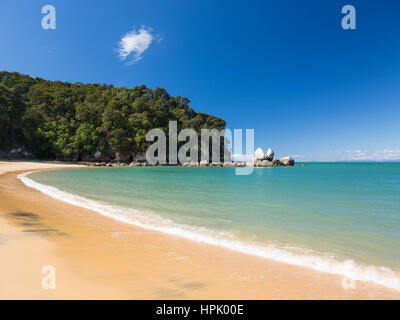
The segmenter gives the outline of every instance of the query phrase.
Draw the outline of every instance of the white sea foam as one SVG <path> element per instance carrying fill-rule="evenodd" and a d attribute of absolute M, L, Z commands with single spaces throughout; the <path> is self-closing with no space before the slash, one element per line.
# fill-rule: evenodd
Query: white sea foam
<path fill-rule="evenodd" d="M 340 261 L 331 257 L 327 257 L 318 255 L 309 250 L 298 250 L 291 248 L 282 248 L 272 245 L 261 245 L 240 240 L 225 232 L 218 232 L 204 228 L 191 226 L 177 223 L 154 214 L 144 214 L 138 210 L 106 204 L 62 191 L 54 187 L 38 183 L 27 177 L 31 172 L 20 174 L 18 177 L 23 183 L 29 187 L 36 189 L 53 198 L 78 206 L 93 210 L 105 216 L 110 217 L 122 222 L 135 225 L 146 229 L 158 231 L 171 235 L 203 243 L 220 246 L 229 249 L 243 253 L 294 265 L 310 268 L 317 271 L 332 274 L 341 275 L 354 280 L 367 281 L 400 291 L 400 274 L 386 267 L 367 266 L 356 263 L 352 260 Z"/>

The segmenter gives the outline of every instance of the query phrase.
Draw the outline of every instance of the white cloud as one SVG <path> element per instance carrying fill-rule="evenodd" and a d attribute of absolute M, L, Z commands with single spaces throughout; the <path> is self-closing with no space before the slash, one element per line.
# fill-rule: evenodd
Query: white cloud
<path fill-rule="evenodd" d="M 118 52 L 121 60 L 128 60 L 126 59 L 131 58 L 127 64 L 132 64 L 142 59 L 143 54 L 149 47 L 153 41 L 161 39 L 160 37 L 151 33 L 151 28 L 147 28 L 143 26 L 138 30 L 134 29 L 130 31 L 123 36 L 119 42 Z"/>
<path fill-rule="evenodd" d="M 328 154 L 312 155 L 292 155 L 296 160 L 301 161 L 329 162 L 352 161 L 373 161 L 377 162 L 394 161 L 400 161 L 400 148 L 390 148 L 370 150 L 364 149 L 351 149 L 339 151 L 333 150 L 329 150 Z"/>
<path fill-rule="evenodd" d="M 357 161 L 384 161 L 399 160 L 400 158 L 400 149 L 384 149 L 382 150 L 369 151 L 367 150 L 347 150 L 346 152 L 346 156 L 344 157 L 346 160 Z"/>

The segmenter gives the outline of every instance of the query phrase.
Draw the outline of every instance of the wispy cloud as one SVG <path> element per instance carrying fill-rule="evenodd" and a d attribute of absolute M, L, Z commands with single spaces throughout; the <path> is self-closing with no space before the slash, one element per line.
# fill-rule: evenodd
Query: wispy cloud
<path fill-rule="evenodd" d="M 385 149 L 372 151 L 364 150 L 348 150 L 346 151 L 346 155 L 343 157 L 347 160 L 356 161 L 384 161 L 399 160 L 400 158 L 400 149 L 395 148 L 397 149 Z"/>
<path fill-rule="evenodd" d="M 231 159 L 234 161 L 247 161 L 245 162 L 252 161 L 254 159 L 254 155 L 238 154 L 231 154 Z"/>
<path fill-rule="evenodd" d="M 143 53 L 150 47 L 151 43 L 155 40 L 159 43 L 162 39 L 160 36 L 152 34 L 152 29 L 147 27 L 143 26 L 138 30 L 134 29 L 125 34 L 120 40 L 118 49 L 119 57 L 123 61 L 128 60 L 127 64 L 129 65 L 133 64 L 142 59 Z"/>
<path fill-rule="evenodd" d="M 374 149 L 376 150 L 359 149 L 337 150 L 329 150 L 327 154 L 323 154 L 313 155 L 309 154 L 305 155 L 292 155 L 292 157 L 299 161 L 319 161 L 323 162 L 358 161 L 374 161 L 378 162 L 391 161 L 400 161 L 400 148 L 396 148 Z"/>

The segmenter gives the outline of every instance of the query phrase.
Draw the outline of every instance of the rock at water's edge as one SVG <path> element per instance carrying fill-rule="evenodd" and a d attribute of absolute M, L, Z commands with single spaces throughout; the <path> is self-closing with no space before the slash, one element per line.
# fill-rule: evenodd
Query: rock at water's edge
<path fill-rule="evenodd" d="M 294 159 L 292 157 L 288 156 L 289 157 L 284 157 L 278 160 L 284 165 L 287 166 L 294 166 Z"/>
<path fill-rule="evenodd" d="M 265 158 L 267 160 L 272 161 L 274 158 L 274 151 L 270 148 L 268 148 Z"/>
<path fill-rule="evenodd" d="M 262 148 L 259 147 L 258 150 L 257 148 L 254 154 L 254 159 L 257 160 L 263 160 L 265 157 L 264 153 L 262 149 Z"/>

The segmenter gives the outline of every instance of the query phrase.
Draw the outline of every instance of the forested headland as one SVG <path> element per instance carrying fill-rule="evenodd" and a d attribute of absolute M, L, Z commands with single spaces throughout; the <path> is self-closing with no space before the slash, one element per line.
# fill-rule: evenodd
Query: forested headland
<path fill-rule="evenodd" d="M 127 161 L 137 152 L 144 152 L 151 143 L 146 141 L 146 134 L 150 129 L 159 128 L 168 134 L 168 122 L 175 120 L 178 124 L 178 129 L 191 128 L 198 132 L 203 128 L 223 130 L 226 124 L 224 120 L 204 113 L 195 112 L 190 106 L 189 98 L 179 96 L 173 97 L 163 88 L 150 89 L 143 85 L 128 88 L 122 87 L 116 89 L 113 85 L 72 83 L 57 81 L 50 81 L 13 72 L 0 71 L 0 157 L 17 148 L 23 149 L 25 153 L 39 159 L 50 159 L 80 161 L 94 159 L 95 154 L 105 161 L 115 159 Z"/>

